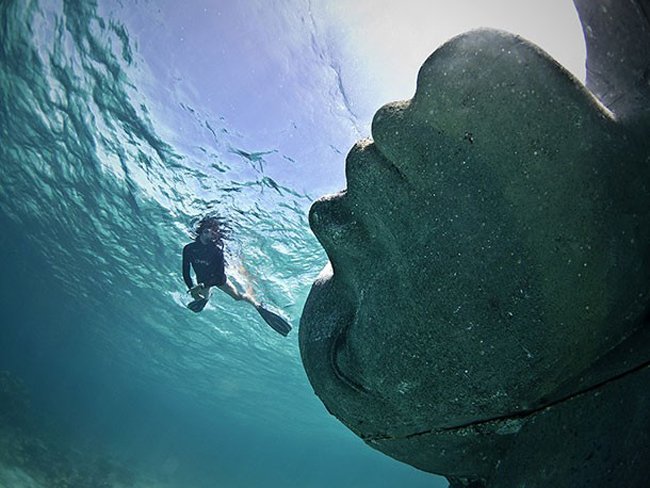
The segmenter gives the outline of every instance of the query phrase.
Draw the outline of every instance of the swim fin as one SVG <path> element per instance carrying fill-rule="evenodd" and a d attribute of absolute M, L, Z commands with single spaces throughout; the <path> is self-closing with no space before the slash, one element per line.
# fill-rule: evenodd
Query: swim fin
<path fill-rule="evenodd" d="M 287 336 L 292 329 L 290 324 L 283 318 L 279 315 L 275 313 L 268 310 L 261 305 L 256 307 L 257 310 L 266 323 L 277 332 L 283 336 Z"/>
<path fill-rule="evenodd" d="M 198 299 L 189 303 L 187 306 L 190 310 L 196 313 L 201 312 L 206 305 L 208 301 L 207 299 Z"/>

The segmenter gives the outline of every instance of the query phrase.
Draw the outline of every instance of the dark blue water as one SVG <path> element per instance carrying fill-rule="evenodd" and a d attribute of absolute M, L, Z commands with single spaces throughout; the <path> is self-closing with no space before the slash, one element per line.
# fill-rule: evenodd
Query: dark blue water
<path fill-rule="evenodd" d="M 330 417 L 310 389 L 299 359 L 296 330 L 286 340 L 267 327 L 252 308 L 217 295 L 200 316 L 190 314 L 180 274 L 180 253 L 193 219 L 213 210 L 229 221 L 233 235 L 227 247 L 228 273 L 240 289 L 252 288 L 257 298 L 282 310 L 296 327 L 310 284 L 327 261 L 306 223 L 306 212 L 313 198 L 342 186 L 343 152 L 358 135 L 359 115 L 348 103 L 327 36 L 320 35 L 307 3 L 291 2 L 273 19 L 264 19 L 256 2 L 237 7 L 219 1 L 182 9 L 169 2 L 110 3 L 6 0 L 0 4 L 0 342 L 0 487 L 205 487 L 446 486 L 441 481 L 372 451 Z M 270 63 L 268 47 L 289 24 L 297 26 L 291 33 L 305 50 Z M 176 35 L 181 28 L 204 32 L 201 43 L 186 52 Z M 221 21 L 209 25 L 208 9 Z M 204 7 L 206 16 L 190 16 Z"/>

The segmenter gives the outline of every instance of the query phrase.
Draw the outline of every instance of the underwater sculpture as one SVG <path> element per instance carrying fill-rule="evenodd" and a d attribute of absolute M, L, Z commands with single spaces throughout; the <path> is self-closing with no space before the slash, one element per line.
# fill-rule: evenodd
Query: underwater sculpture
<path fill-rule="evenodd" d="M 313 203 L 309 222 L 331 261 L 313 286 L 301 319 L 300 344 L 303 363 L 312 385 L 328 410 L 373 448 L 420 469 L 446 476 L 452 487 L 648 487 L 650 450 L 650 332 L 647 327 L 650 277 L 650 83 L 650 2 L 575 0 L 588 44 L 588 91 L 542 51 L 517 36 L 494 30 L 478 30 L 456 37 L 434 52 L 421 68 L 414 98 L 381 107 L 372 123 L 372 139 L 356 143 L 346 160 L 347 190 Z"/>

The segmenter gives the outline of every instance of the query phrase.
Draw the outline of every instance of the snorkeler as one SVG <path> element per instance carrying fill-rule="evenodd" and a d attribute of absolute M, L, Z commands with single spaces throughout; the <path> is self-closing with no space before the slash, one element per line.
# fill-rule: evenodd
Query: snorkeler
<path fill-rule="evenodd" d="M 182 255 L 182 270 L 183 278 L 193 299 L 187 306 L 191 310 L 196 313 L 201 312 L 206 305 L 211 295 L 211 288 L 215 286 L 236 300 L 243 300 L 254 306 L 268 325 L 285 337 L 291 331 L 291 326 L 280 316 L 266 309 L 248 293 L 240 293 L 228 279 L 225 273 L 224 246 L 224 235 L 219 219 L 213 216 L 206 216 L 199 221 L 194 232 L 195 240 L 184 247 Z M 190 264 L 196 275 L 197 284 L 195 286 L 190 273 Z"/>

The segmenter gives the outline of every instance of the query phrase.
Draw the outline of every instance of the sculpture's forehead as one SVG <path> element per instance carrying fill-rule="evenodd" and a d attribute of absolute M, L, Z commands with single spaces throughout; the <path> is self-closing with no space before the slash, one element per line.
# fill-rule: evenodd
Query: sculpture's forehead
<path fill-rule="evenodd" d="M 414 98 L 415 104 L 425 99 L 431 104 L 437 104 L 442 108 L 461 110 L 471 105 L 467 97 L 474 95 L 486 95 L 475 100 L 485 106 L 493 105 L 504 108 L 499 104 L 505 100 L 531 103 L 527 96 L 536 88 L 539 96 L 552 103 L 554 97 L 560 97 L 565 103 L 572 99 L 580 104 L 593 98 L 573 76 L 546 53 L 529 41 L 507 32 L 486 29 L 472 31 L 453 38 L 433 53 L 423 65 L 418 75 L 417 92 Z"/>
<path fill-rule="evenodd" d="M 428 146 L 419 153 L 434 158 L 439 151 L 463 149 L 463 143 L 481 145 L 477 152 L 493 157 L 525 156 L 539 156 L 539 150 L 570 154 L 577 147 L 583 151 L 591 149 L 593 143 L 611 132 L 613 124 L 607 113 L 571 75 L 540 49 L 519 37 L 501 31 L 482 30 L 471 32 L 454 38 L 430 56 L 420 71 L 416 93 L 412 100 L 386 106 L 378 111 L 373 122 L 373 138 L 384 155 L 393 160 L 403 160 L 405 151 L 414 146 Z"/>

